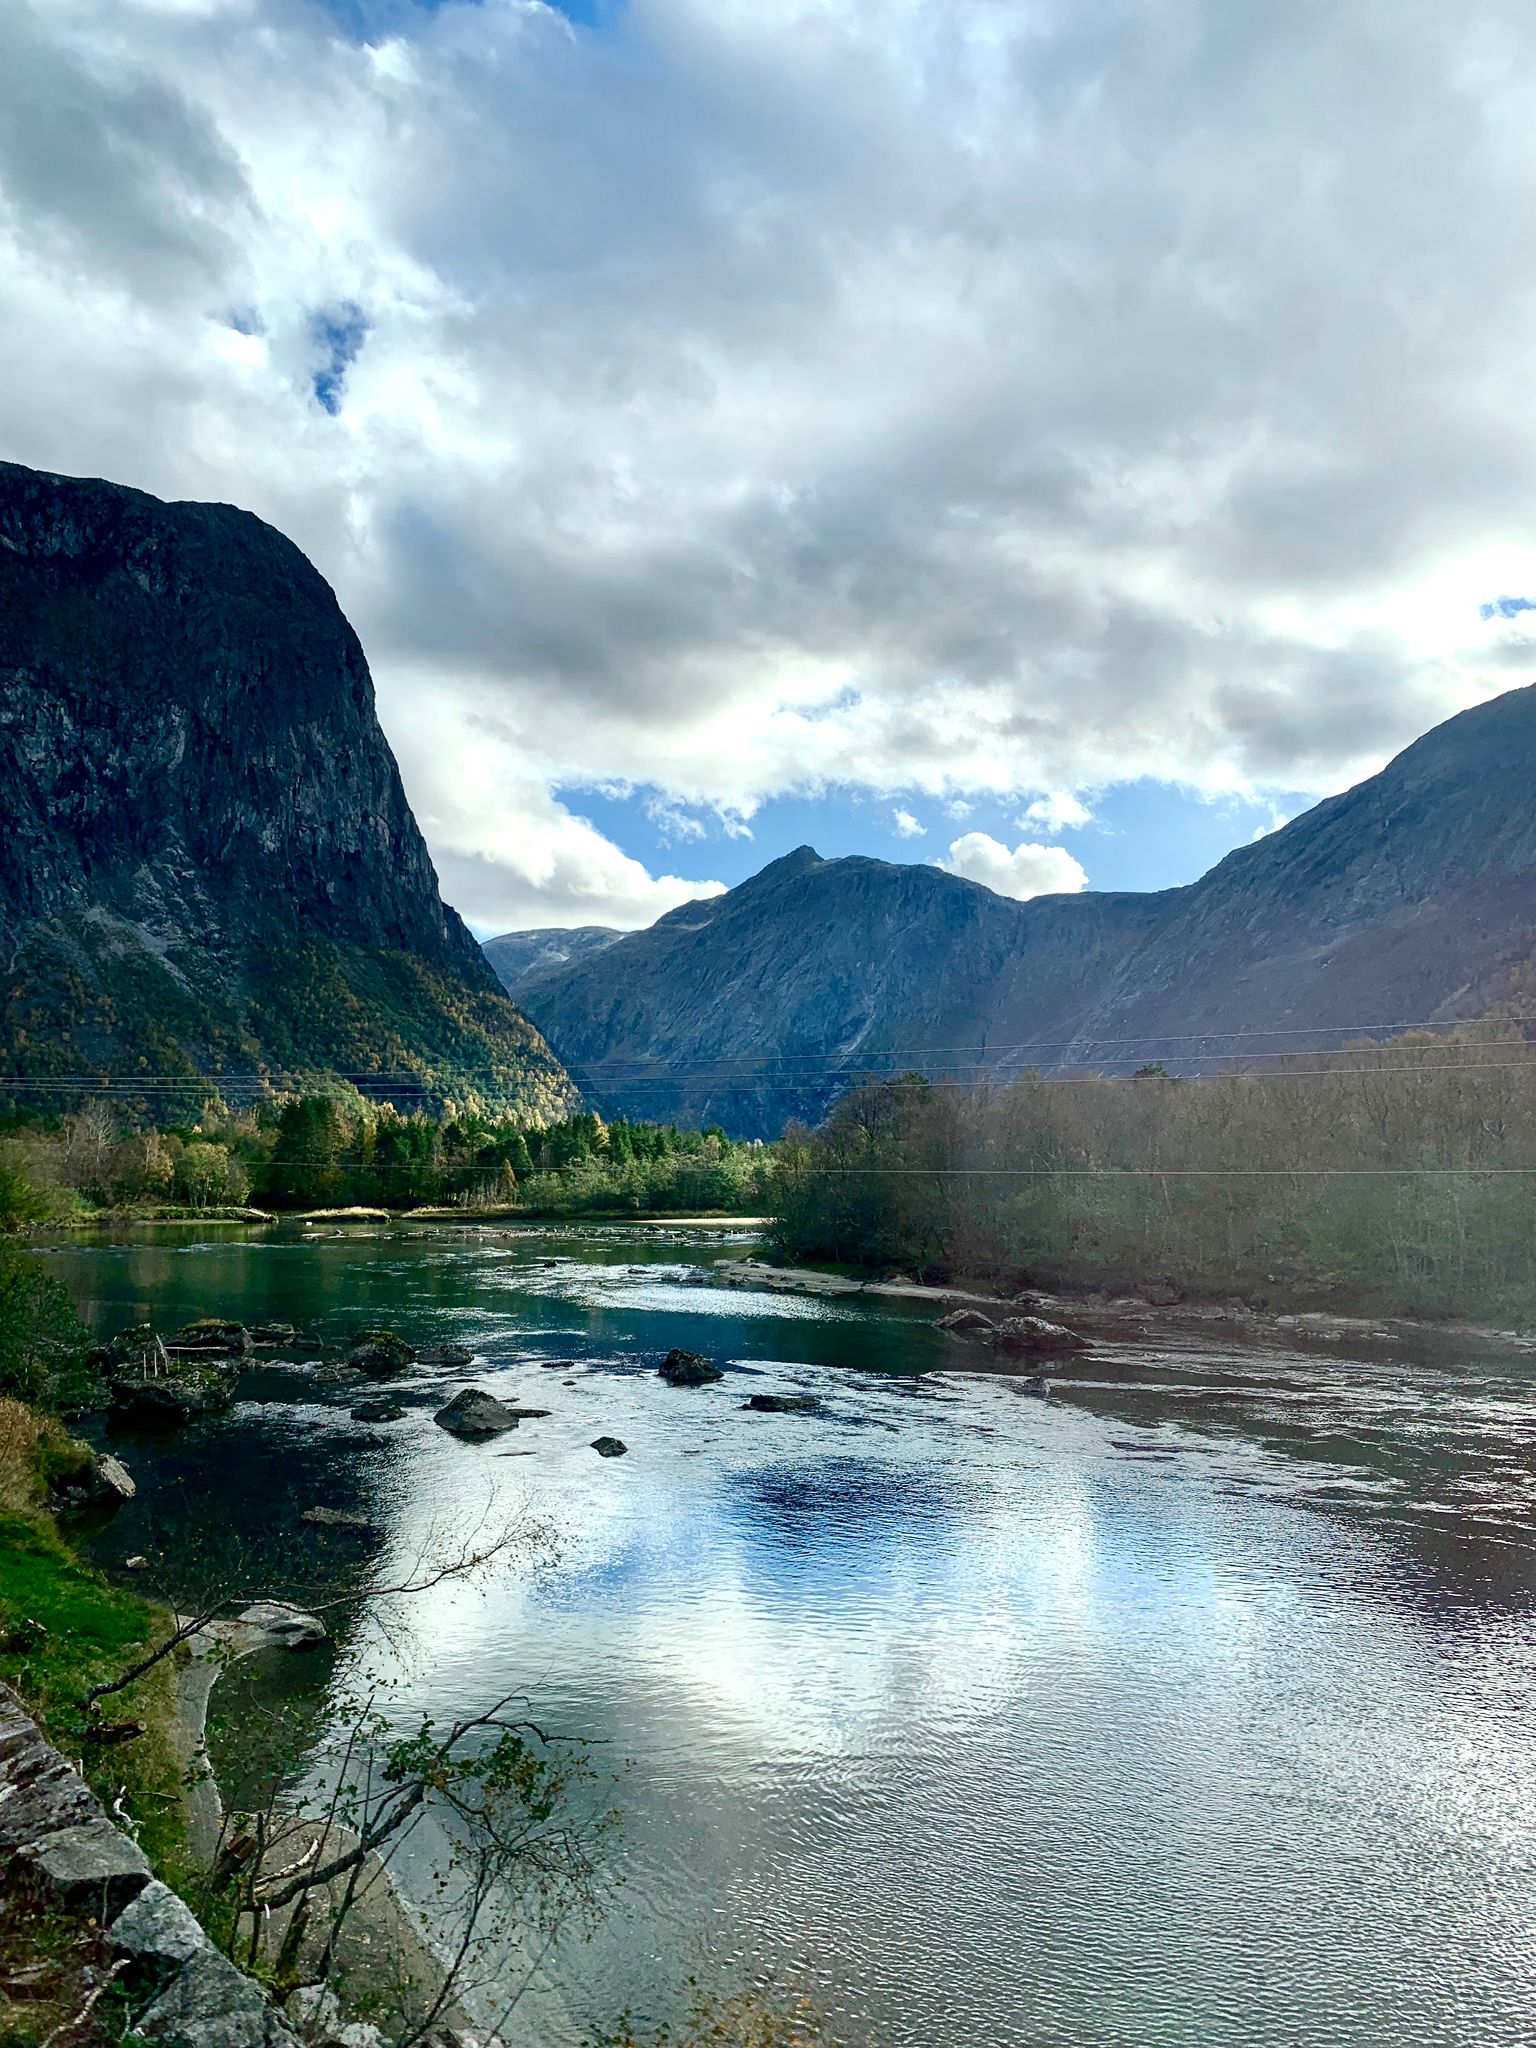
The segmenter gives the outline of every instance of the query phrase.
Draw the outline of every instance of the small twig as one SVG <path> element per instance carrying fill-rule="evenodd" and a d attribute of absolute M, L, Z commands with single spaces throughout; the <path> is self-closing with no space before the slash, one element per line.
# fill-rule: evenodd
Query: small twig
<path fill-rule="evenodd" d="M 108 1970 L 102 1980 L 89 1994 L 75 2015 L 51 2031 L 40 2044 L 40 2048 L 53 2048 L 53 2044 L 66 2034 L 73 2032 L 86 2021 L 98 2002 L 114 1980 L 128 1968 L 128 1958 L 117 1960 Z"/>

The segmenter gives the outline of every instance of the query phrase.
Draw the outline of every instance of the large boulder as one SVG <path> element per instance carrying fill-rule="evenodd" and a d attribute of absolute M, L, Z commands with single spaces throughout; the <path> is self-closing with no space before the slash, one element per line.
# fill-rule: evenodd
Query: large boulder
<path fill-rule="evenodd" d="M 296 2037 L 271 2006 L 261 1988 L 212 1947 L 194 1954 L 172 1977 L 160 1995 L 136 2018 L 133 2031 L 139 2038 L 171 2048 L 295 2048 Z"/>
<path fill-rule="evenodd" d="M 724 1376 L 721 1369 L 700 1355 L 674 1347 L 658 1367 L 659 1376 L 671 1386 L 694 1387 L 721 1380 Z"/>
<path fill-rule="evenodd" d="M 1023 1357 L 1042 1357 L 1081 1352 L 1091 1348 L 1089 1340 L 1063 1326 L 1034 1315 L 1005 1319 L 997 1327 L 992 1342 L 994 1351 L 1006 1356 Z"/>
<path fill-rule="evenodd" d="M 116 1911 L 138 1895 L 152 1876 L 149 1863 L 137 1846 L 98 1811 L 97 1816 L 74 1825 L 62 1827 L 20 1847 L 16 1856 L 16 1872 L 24 1888 L 64 1911 L 93 1911 L 100 1915 Z"/>
<path fill-rule="evenodd" d="M 516 1428 L 520 1419 L 519 1412 L 480 1389 L 466 1388 L 434 1416 L 435 1422 L 446 1431 L 467 1440 L 484 1440 Z"/>
<path fill-rule="evenodd" d="M 107 1943 L 115 1953 L 162 1975 L 174 1971 L 212 1947 L 211 1941 L 185 1902 L 159 1880 L 151 1880 L 131 1903 L 122 1910 L 106 1929 Z"/>

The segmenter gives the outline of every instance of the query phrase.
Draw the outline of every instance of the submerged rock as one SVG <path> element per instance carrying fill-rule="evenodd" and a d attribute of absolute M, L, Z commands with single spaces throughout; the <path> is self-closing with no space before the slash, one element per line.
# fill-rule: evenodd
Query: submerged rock
<path fill-rule="evenodd" d="M 285 1601 L 258 1601 L 241 1611 L 237 1619 L 240 1626 L 248 1630 L 257 1631 L 266 1639 L 262 1647 L 280 1647 L 295 1650 L 309 1649 L 326 1640 L 328 1632 L 323 1620 Z"/>
<path fill-rule="evenodd" d="M 319 1504 L 304 1511 L 300 1518 L 305 1522 L 317 1526 L 363 1532 L 371 1532 L 375 1525 L 368 1517 L 350 1512 L 333 1509 Z"/>
<path fill-rule="evenodd" d="M 358 1402 L 350 1410 L 351 1419 L 358 1422 L 381 1423 L 399 1420 L 407 1413 L 406 1409 L 398 1403 L 385 1399 L 375 1399 Z"/>
<path fill-rule="evenodd" d="M 613 1458 L 626 1455 L 628 1447 L 623 1441 L 614 1437 L 604 1435 L 593 1441 L 590 1447 L 596 1451 L 601 1458 Z"/>
<path fill-rule="evenodd" d="M 694 1387 L 721 1380 L 724 1376 L 722 1370 L 704 1357 L 686 1350 L 673 1348 L 658 1368 L 659 1376 L 671 1386 Z"/>
<path fill-rule="evenodd" d="M 974 1308 L 960 1307 L 939 1320 L 937 1328 L 957 1336 L 989 1336 L 994 1332 L 995 1326 L 991 1319 Z"/>
<path fill-rule="evenodd" d="M 755 1393 L 743 1405 L 744 1409 L 759 1412 L 786 1413 L 817 1411 L 822 1405 L 819 1397 L 812 1395 L 799 1395 L 764 1393 Z"/>
<path fill-rule="evenodd" d="M 434 1416 L 435 1423 L 448 1432 L 466 1439 L 486 1439 L 516 1428 L 520 1419 L 517 1411 L 480 1389 L 466 1388 Z"/>
<path fill-rule="evenodd" d="M 427 1349 L 418 1355 L 421 1363 L 450 1367 L 462 1367 L 472 1363 L 476 1354 L 467 1347 L 452 1343 L 448 1343 Z"/>

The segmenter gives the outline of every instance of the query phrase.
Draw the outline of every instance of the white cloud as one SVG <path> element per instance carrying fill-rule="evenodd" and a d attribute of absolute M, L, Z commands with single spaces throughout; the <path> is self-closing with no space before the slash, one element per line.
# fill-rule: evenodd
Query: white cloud
<path fill-rule="evenodd" d="M 926 829 L 910 811 L 904 808 L 898 807 L 892 812 L 892 828 L 898 837 L 910 838 L 924 835 Z"/>
<path fill-rule="evenodd" d="M 442 785 L 427 831 L 453 894 L 489 859 L 562 921 L 574 900 L 607 922 L 696 884 L 646 876 L 549 791 L 617 783 L 743 832 L 766 797 L 833 787 L 950 807 L 1153 776 L 1208 794 L 1331 790 L 1455 708 L 1521 678 L 1526 646 L 1477 620 L 1490 593 L 1535 589 L 1536 419 L 1526 401 L 1536 301 L 1506 233 L 1536 202 L 1536 141 L 1519 88 L 1536 66 L 1536 14 L 1510 0 L 1462 13 L 1378 0 L 1335 9 L 1233 8 L 1230 0 L 1044 0 L 1011 9 L 990 0 L 634 0 L 594 34 L 537 5 L 378 6 L 372 42 L 349 38 L 317 0 L 10 0 L 0 8 L 0 448 L 19 461 L 247 505 L 292 534 L 330 579 L 363 637 L 409 786 Z M 408 714 L 422 689 L 499 764 L 496 788 L 437 773 L 434 726 Z M 316 321 L 353 310 L 363 339 L 327 414 L 311 385 L 326 356 Z M 581 871 L 497 852 L 548 829 Z M 1041 796 L 1020 829 L 1070 830 Z"/>
<path fill-rule="evenodd" d="M 1089 886 L 1087 872 L 1065 848 L 1022 842 L 1012 850 L 985 832 L 973 831 L 952 842 L 947 858 L 935 865 L 1020 901 L 1044 894 L 1077 893 Z"/>
<path fill-rule="evenodd" d="M 1029 804 L 1017 822 L 1024 829 L 1036 825 L 1051 832 L 1080 828 L 1094 822 L 1094 813 L 1069 791 L 1055 791 L 1036 799 Z"/>

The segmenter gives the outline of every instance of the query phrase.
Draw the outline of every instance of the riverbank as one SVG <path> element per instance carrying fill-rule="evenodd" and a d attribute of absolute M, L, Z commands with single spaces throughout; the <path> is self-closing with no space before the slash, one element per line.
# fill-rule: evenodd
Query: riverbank
<path fill-rule="evenodd" d="M 1404 1316 L 1360 1316 L 1322 1311 L 1261 1308 L 1241 1302 L 1154 1301 L 1144 1296 L 1098 1292 L 1002 1294 L 978 1283 L 931 1285 L 908 1279 L 873 1279 L 808 1267 L 786 1267 L 746 1258 L 715 1265 L 711 1270 L 719 1284 L 827 1299 L 875 1298 L 931 1304 L 936 1310 L 969 1307 L 985 1311 L 1039 1314 L 1086 1334 L 1119 1343 L 1222 1329 L 1336 1345 L 1404 1341 L 1429 1345 L 1474 1343 L 1536 1354 L 1536 1332 Z M 955 1370 L 1026 1373 L 1035 1369 L 1029 1362 L 967 1356 L 958 1344 Z"/>

